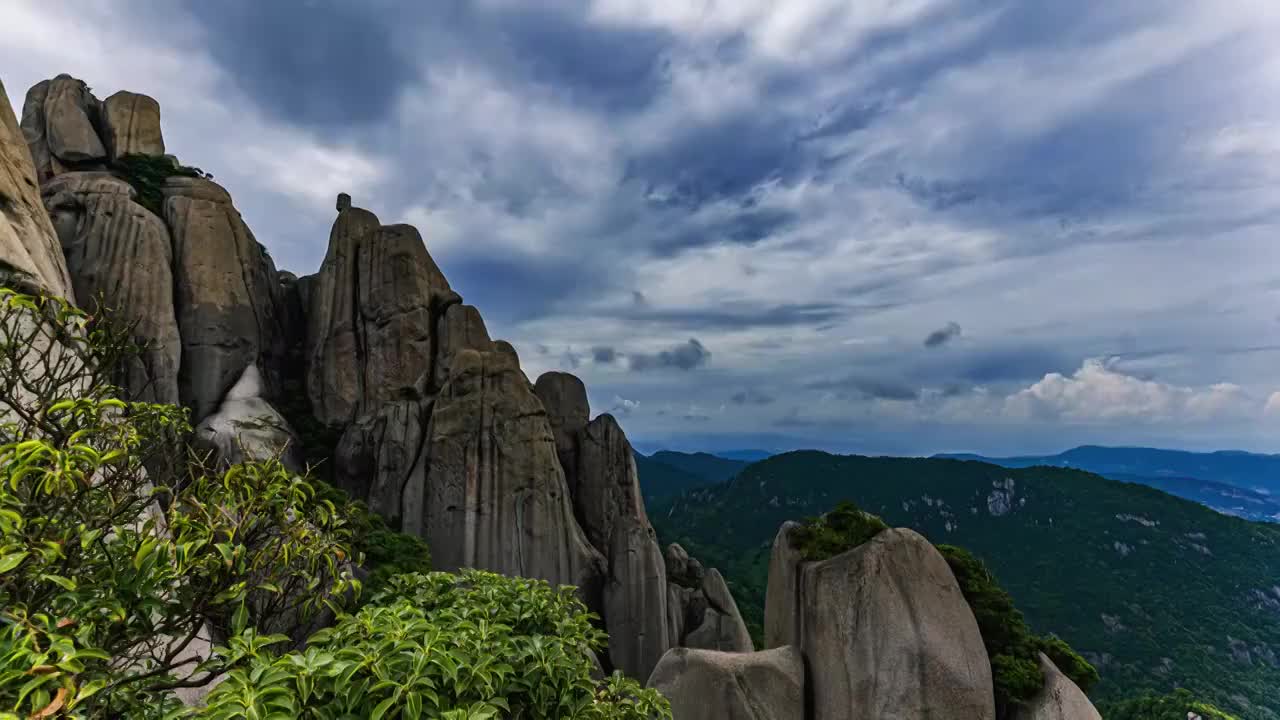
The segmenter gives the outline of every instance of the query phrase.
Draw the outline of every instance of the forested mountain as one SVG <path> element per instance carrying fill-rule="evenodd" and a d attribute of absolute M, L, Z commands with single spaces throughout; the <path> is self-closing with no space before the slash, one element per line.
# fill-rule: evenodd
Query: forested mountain
<path fill-rule="evenodd" d="M 678 542 L 724 572 L 752 631 L 760 627 L 771 543 L 781 521 L 819 515 L 846 498 L 894 526 L 912 527 L 934 542 L 965 546 L 987 562 L 1037 632 L 1058 634 L 1091 659 L 1103 678 L 1092 694 L 1101 700 L 1184 687 L 1243 718 L 1276 718 L 1280 708 L 1273 691 L 1280 683 L 1280 527 L 1234 518 L 1139 484 L 1119 482 L 1074 469 L 1043 467 L 1012 469 L 987 463 L 944 459 L 874 458 L 803 451 L 776 456 L 748 467 L 732 480 L 653 504 L 649 514 L 663 542 Z"/>
<path fill-rule="evenodd" d="M 1280 501 L 1274 497 L 1280 490 L 1280 456 L 1231 451 L 1204 453 L 1136 447 L 1080 446 L 1055 455 L 992 458 L 970 454 L 942 454 L 934 457 L 983 461 L 1008 467 L 1032 467 L 1038 465 L 1075 468 L 1099 474 L 1109 478 L 1145 484 L 1206 505 L 1222 512 L 1255 520 L 1280 521 Z"/>
<path fill-rule="evenodd" d="M 649 456 L 636 452 L 635 457 L 639 474 L 644 478 L 642 489 L 645 500 L 649 502 L 696 488 L 728 480 L 748 465 L 747 461 L 728 459 L 705 453 L 692 454 L 669 451 L 659 451 Z"/>

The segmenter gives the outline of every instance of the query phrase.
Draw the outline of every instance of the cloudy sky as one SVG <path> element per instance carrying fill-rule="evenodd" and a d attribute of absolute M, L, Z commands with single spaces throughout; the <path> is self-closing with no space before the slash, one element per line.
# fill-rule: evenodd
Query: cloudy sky
<path fill-rule="evenodd" d="M 85 79 L 100 97 L 128 88 L 160 100 L 168 149 L 222 181 L 280 267 L 314 273 L 323 257 L 336 193 L 344 190 L 387 222 L 414 222 L 454 286 L 483 312 L 493 334 L 513 341 L 531 378 L 546 369 L 570 369 L 587 381 L 595 411 L 613 411 L 642 450 L 818 447 L 874 453 L 1045 452 L 1087 442 L 1280 451 L 1280 317 L 1280 7 L 1274 0 L 1044 0 L 561 0 L 214 2 L 6 0 L 0 7 L 0 76 L 17 106 L 28 86 L 63 71 Z"/>

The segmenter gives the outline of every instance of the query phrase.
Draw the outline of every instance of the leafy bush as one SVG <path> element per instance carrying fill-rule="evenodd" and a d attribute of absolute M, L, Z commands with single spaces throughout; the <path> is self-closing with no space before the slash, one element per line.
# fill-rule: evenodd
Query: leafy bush
<path fill-rule="evenodd" d="M 162 189 L 167 179 L 174 176 L 191 177 L 212 177 L 199 168 L 180 165 L 163 156 L 139 154 L 130 154 L 121 157 L 112 164 L 111 169 L 137 191 L 137 202 L 162 219 L 164 215 L 163 207 L 164 201 Z"/>
<path fill-rule="evenodd" d="M 1167 695 L 1156 696 L 1146 695 L 1100 707 L 1106 720 L 1187 720 L 1189 713 L 1193 713 L 1206 720 L 1238 720 L 1235 716 L 1222 711 L 1212 705 L 1195 698 L 1192 693 L 1184 689 L 1179 689 Z"/>
<path fill-rule="evenodd" d="M 866 542 L 888 527 L 880 518 L 860 510 L 852 502 L 842 501 L 831 511 L 820 517 L 807 519 L 792 531 L 790 538 L 805 561 L 819 561 L 828 559 Z"/>
<path fill-rule="evenodd" d="M 1044 677 L 1039 665 L 1039 653 L 1044 652 L 1062 672 L 1086 692 L 1098 679 L 1098 672 L 1062 640 L 1054 636 L 1040 637 L 1033 633 L 1011 598 L 981 561 L 966 550 L 941 544 L 938 548 L 947 561 L 976 619 L 991 663 L 997 709 L 1028 701 L 1043 687 Z"/>
<path fill-rule="evenodd" d="M 351 500 L 345 492 L 321 481 L 315 481 L 318 499 L 332 503 L 347 518 L 352 534 L 351 546 L 364 560 L 362 567 L 370 573 L 364 580 L 365 595 L 371 596 L 385 587 L 390 579 L 398 575 L 412 573 L 425 573 L 431 571 L 431 560 L 428 546 L 422 538 L 393 530 L 381 516 L 371 511 L 364 502 Z"/>
<path fill-rule="evenodd" d="M 91 319 L 60 300 L 35 298 L 0 289 L 0 717 L 161 717 L 176 707 L 172 689 L 198 685 L 236 665 L 234 656 L 207 658 L 183 655 L 203 635 L 257 638 L 256 628 L 296 628 L 323 608 L 337 609 L 337 598 L 358 587 L 345 566 L 349 528 L 329 503 L 315 503 L 311 486 L 275 461 L 241 464 L 219 474 L 203 474 L 198 463 L 184 461 L 183 439 L 190 430 L 184 411 L 170 406 L 121 401 L 109 378 L 112 365 L 131 349 L 130 340 L 106 318 Z M 144 467 L 193 468 L 187 477 L 170 477 L 147 472 Z"/>
<path fill-rule="evenodd" d="M 314 718 L 483 718 L 639 720 L 671 716 L 668 704 L 657 693 L 617 674 L 602 682 L 591 678 L 596 666 L 589 651 L 603 649 L 605 637 L 591 624 L 592 617 L 570 587 L 554 590 L 544 582 L 468 570 L 460 575 L 438 573 L 398 576 L 358 614 L 342 616 L 334 627 L 313 634 L 305 650 L 278 656 L 256 654 L 247 667 L 235 671 L 213 691 L 200 717 L 215 720 L 249 717 Z"/>

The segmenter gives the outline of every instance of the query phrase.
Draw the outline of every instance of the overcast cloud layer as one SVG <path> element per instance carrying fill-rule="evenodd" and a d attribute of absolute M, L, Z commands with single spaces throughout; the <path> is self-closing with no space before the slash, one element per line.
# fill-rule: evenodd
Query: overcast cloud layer
<path fill-rule="evenodd" d="M 216 175 L 281 268 L 314 273 L 323 256 L 336 193 L 344 190 L 387 222 L 413 222 L 455 287 L 483 312 L 493 334 L 513 341 L 530 376 L 559 367 L 585 379 L 596 411 L 616 413 L 639 449 L 821 448 L 876 453 L 1045 453 L 1085 442 L 1280 451 L 1280 322 L 1280 8 L 1271 0 L 1041 3 L 974 0 L 478 0 L 474 2 L 6 1 L 0 8 L 0 75 L 19 110 L 26 87 L 63 71 L 83 78 L 101 98 L 127 88 L 160 100 L 168 149 Z"/>

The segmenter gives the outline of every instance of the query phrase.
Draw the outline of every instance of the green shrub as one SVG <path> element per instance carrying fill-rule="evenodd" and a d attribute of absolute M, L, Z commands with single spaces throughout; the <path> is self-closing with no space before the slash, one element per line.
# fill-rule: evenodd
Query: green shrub
<path fill-rule="evenodd" d="M 163 156 L 136 154 L 128 154 L 111 163 L 111 170 L 131 185 L 137 193 L 137 202 L 159 217 L 164 218 L 164 199 L 162 189 L 167 179 L 174 176 L 191 177 L 210 177 L 199 168 L 180 165 Z"/>
<path fill-rule="evenodd" d="M 1139 697 L 1105 705 L 1099 708 L 1106 720 L 1187 720 L 1188 713 L 1195 713 L 1205 720 L 1237 720 L 1236 717 L 1194 697 L 1192 693 L 1184 689 L 1178 689 L 1169 694 L 1157 696 L 1149 694 Z"/>
<path fill-rule="evenodd" d="M 835 509 L 818 518 L 808 518 L 792 531 L 790 539 L 805 561 L 821 561 L 835 556 L 864 543 L 889 527 L 880 518 L 863 511 L 850 502 L 845 501 L 838 504 Z"/>
<path fill-rule="evenodd" d="M 370 573 L 364 582 L 365 596 L 370 597 L 380 591 L 393 576 L 411 573 L 425 573 L 431 571 L 431 560 L 428 546 L 422 538 L 392 530 L 381 516 L 371 511 L 364 502 L 351 500 L 345 492 L 321 481 L 316 481 L 317 498 L 331 503 L 347 518 L 351 531 L 353 548 L 363 559 L 362 567 Z"/>
<path fill-rule="evenodd" d="M 1086 692 L 1098 679 L 1097 671 L 1063 641 L 1055 636 L 1040 637 L 1033 633 L 1010 596 L 981 561 L 965 549 L 941 544 L 938 549 L 947 561 L 977 621 L 992 667 L 993 683 L 998 709 L 1029 701 L 1043 687 L 1044 677 L 1039 664 L 1039 653 L 1044 652 L 1062 672 Z"/>
<path fill-rule="evenodd" d="M 92 320 L 63 301 L 25 296 L 0 289 L 0 717 L 161 717 L 178 706 L 171 691 L 183 684 L 182 674 L 197 684 L 232 668 L 243 659 L 228 654 L 201 662 L 180 659 L 180 650 L 207 629 L 242 644 L 284 640 L 258 636 L 257 628 L 290 629 L 304 625 L 320 608 L 340 609 L 337 599 L 358 588 L 346 569 L 348 526 L 331 504 L 315 502 L 312 486 L 273 460 L 244 464 L 210 475 L 184 455 L 183 441 L 190 429 L 184 410 L 170 406 L 121 401 L 109 378 L 112 366 L 132 347 L 130 339 L 104 316 Z M 180 478 L 147 470 L 155 467 L 191 469 Z"/>
<path fill-rule="evenodd" d="M 256 653 L 247 667 L 235 671 L 213 691 L 199 717 L 214 720 L 249 717 L 314 718 L 488 718 L 638 720 L 671 716 L 667 702 L 657 693 L 617 674 L 601 682 L 591 678 L 596 665 L 589 652 L 603 650 L 605 638 L 571 587 L 555 590 L 543 582 L 468 570 L 460 575 L 437 573 L 399 576 L 355 615 L 343 615 L 335 626 L 312 635 L 306 650 L 278 656 Z"/>

